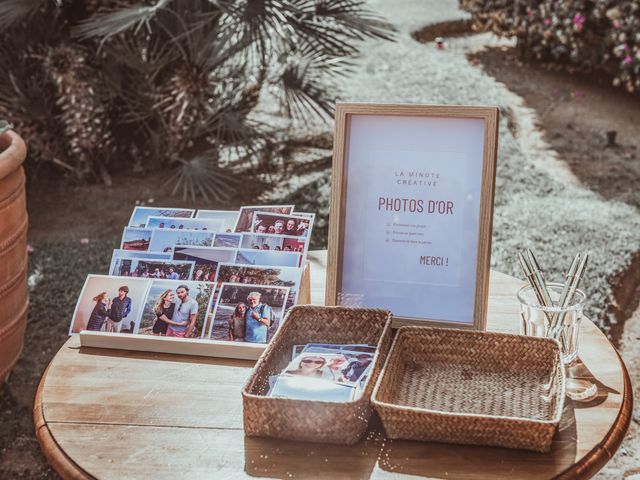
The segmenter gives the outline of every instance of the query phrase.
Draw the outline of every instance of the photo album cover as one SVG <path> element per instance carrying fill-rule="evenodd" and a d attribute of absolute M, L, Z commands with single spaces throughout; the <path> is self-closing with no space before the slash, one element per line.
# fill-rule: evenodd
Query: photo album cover
<path fill-rule="evenodd" d="M 239 211 L 163 208 L 136 206 L 123 231 L 120 248 L 113 250 L 107 275 L 88 275 L 77 302 L 69 328 L 69 335 L 77 334 L 83 330 L 187 339 L 205 339 L 215 342 L 268 343 L 283 322 L 286 312 L 297 302 L 315 214 L 296 213 L 293 205 L 242 206 Z M 320 351 L 313 354 L 339 356 L 325 357 L 335 365 L 341 355 L 349 362 L 351 350 L 343 353 Z M 351 388 L 349 381 L 343 379 L 339 384 Z M 276 393 L 287 387 L 283 379 Z"/>

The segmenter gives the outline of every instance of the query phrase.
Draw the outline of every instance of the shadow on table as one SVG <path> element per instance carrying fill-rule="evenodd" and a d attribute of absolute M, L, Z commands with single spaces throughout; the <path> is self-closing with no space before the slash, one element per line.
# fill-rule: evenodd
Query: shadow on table
<path fill-rule="evenodd" d="M 595 391 L 589 395 L 585 395 L 583 399 L 572 401 L 574 408 L 578 409 L 591 408 L 601 404 L 606 401 L 610 393 L 616 394 L 620 395 L 620 392 L 606 385 L 596 378 L 584 363 L 579 359 L 567 369 L 567 388 L 568 393 L 573 383 L 578 383 L 578 389 L 582 388 L 586 390 L 589 387 L 595 385 Z"/>
<path fill-rule="evenodd" d="M 369 478 L 379 458 L 380 451 L 386 440 L 382 432 L 382 428 L 378 420 L 373 420 L 370 428 L 361 441 L 354 445 L 342 445 L 320 444 L 251 437 L 245 437 L 244 443 L 245 457 L 245 472 L 249 475 L 257 477 L 278 478 L 326 478 L 330 479 L 345 478 Z"/>
<path fill-rule="evenodd" d="M 561 421 L 550 452 L 544 454 L 536 452 L 496 447 L 470 446 L 430 442 L 422 442 L 398 440 L 388 440 L 381 452 L 379 466 L 382 470 L 396 474 L 423 476 L 431 478 L 476 478 L 510 479 L 523 477 L 533 472 L 541 478 L 550 478 L 574 464 L 577 450 L 576 441 L 577 436 L 574 409 L 568 401 L 564 409 Z"/>

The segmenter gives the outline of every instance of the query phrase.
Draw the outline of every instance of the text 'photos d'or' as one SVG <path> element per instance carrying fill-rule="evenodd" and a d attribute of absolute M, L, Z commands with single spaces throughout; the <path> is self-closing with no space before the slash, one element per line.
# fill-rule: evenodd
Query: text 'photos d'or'
<path fill-rule="evenodd" d="M 123 233 L 120 248 L 113 251 L 108 275 L 88 275 L 78 300 L 70 325 L 69 335 L 77 334 L 83 330 L 234 342 L 267 343 L 278 329 L 287 310 L 297 302 L 315 214 L 294 212 L 294 205 L 244 206 L 238 211 L 204 210 L 169 208 L 136 207 Z"/>

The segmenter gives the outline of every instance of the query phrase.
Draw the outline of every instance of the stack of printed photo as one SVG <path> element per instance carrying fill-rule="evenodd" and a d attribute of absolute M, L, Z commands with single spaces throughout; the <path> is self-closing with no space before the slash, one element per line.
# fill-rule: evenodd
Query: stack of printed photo
<path fill-rule="evenodd" d="M 315 214 L 294 212 L 294 205 L 244 206 L 238 211 L 199 210 L 172 208 L 136 207 L 123 233 L 120 248 L 113 251 L 108 275 L 88 275 L 76 306 L 69 330 L 70 335 L 84 330 L 224 341 L 259 343 L 267 343 L 276 332 L 287 310 L 297 302 L 304 267 Z"/>
<path fill-rule="evenodd" d="M 328 344 L 309 344 L 293 346 L 292 360 L 280 374 L 269 377 L 270 388 L 267 396 L 306 400 L 336 402 L 347 402 L 357 400 L 362 394 L 365 382 L 372 367 L 376 346 L 357 344 L 342 345 Z"/>

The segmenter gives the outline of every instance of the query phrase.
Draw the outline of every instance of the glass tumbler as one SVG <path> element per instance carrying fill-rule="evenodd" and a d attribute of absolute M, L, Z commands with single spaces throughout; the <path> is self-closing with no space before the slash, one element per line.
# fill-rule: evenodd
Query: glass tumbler
<path fill-rule="evenodd" d="M 575 361 L 577 357 L 579 330 L 586 298 L 585 293 L 577 288 L 568 306 L 562 308 L 558 306 L 558 300 L 564 287 L 564 283 L 546 283 L 547 288 L 553 304 L 552 306 L 541 306 L 531 285 L 525 285 L 516 293 L 520 305 L 521 327 L 521 334 L 531 336 L 553 338 L 557 339 L 561 345 L 564 365 L 568 365 Z"/>

